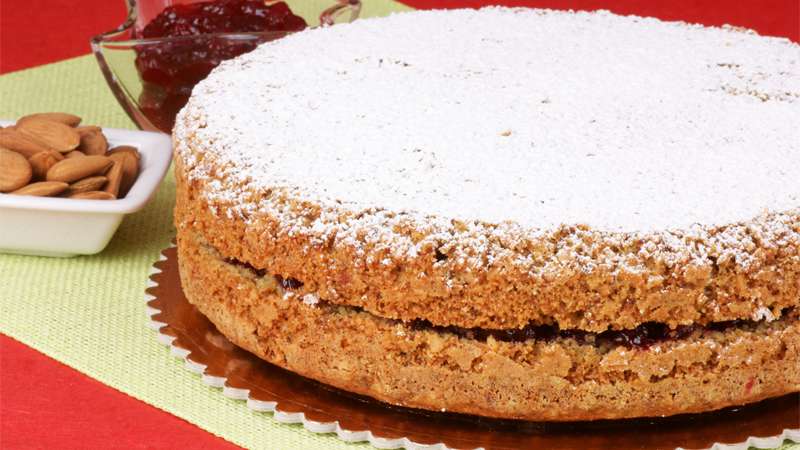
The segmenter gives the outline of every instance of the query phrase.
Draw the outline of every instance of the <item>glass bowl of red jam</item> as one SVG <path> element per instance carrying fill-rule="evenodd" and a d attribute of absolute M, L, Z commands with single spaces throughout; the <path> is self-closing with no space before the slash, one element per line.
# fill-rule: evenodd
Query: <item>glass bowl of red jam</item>
<path fill-rule="evenodd" d="M 127 0 L 128 14 L 126 21 L 117 29 L 94 37 L 91 41 L 93 51 L 108 84 L 124 110 L 141 129 L 170 133 L 177 113 L 186 103 L 194 86 L 208 75 L 220 62 L 253 50 L 258 45 L 316 26 L 328 26 L 357 19 L 360 10 L 361 0 L 296 0 L 276 1 L 254 0 Z"/>

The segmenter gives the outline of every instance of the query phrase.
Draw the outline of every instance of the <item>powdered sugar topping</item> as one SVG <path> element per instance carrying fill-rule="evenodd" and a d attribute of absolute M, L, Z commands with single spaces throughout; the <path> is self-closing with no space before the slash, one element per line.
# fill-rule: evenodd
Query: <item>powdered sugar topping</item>
<path fill-rule="evenodd" d="M 246 216 L 272 206 L 267 198 L 254 205 L 247 191 L 282 192 L 288 196 L 330 206 L 332 216 L 297 226 L 299 232 L 324 235 L 336 221 L 335 209 L 387 211 L 449 223 L 450 218 L 499 224 L 499 228 L 545 229 L 582 223 L 599 230 L 635 232 L 734 223 L 770 212 L 795 210 L 800 204 L 800 46 L 788 41 L 720 28 L 710 28 L 604 13 L 579 13 L 491 8 L 482 10 L 417 12 L 305 32 L 265 45 L 250 54 L 224 64 L 198 86 L 174 133 L 179 141 L 186 135 L 185 122 L 192 123 L 193 147 L 205 151 L 216 172 L 208 194 L 231 205 L 225 213 Z M 378 213 L 357 217 L 376 230 L 384 228 L 388 218 Z M 200 161 L 191 161 L 192 176 L 205 178 L 211 169 Z"/>

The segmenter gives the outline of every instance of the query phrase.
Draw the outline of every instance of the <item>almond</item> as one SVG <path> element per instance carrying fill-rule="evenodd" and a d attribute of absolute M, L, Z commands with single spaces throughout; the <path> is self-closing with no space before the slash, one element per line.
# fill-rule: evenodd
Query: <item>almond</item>
<path fill-rule="evenodd" d="M 66 158 L 65 154 L 63 154 L 59 152 L 52 150 L 47 151 L 55 158 L 59 161 L 60 161 Z"/>
<path fill-rule="evenodd" d="M 118 160 L 113 162 L 113 164 L 106 174 L 108 181 L 103 191 L 111 194 L 117 197 L 119 196 L 120 186 L 123 176 L 123 162 Z"/>
<path fill-rule="evenodd" d="M 104 155 L 108 149 L 108 143 L 103 133 L 99 130 L 89 130 L 81 132 L 79 130 L 80 142 L 78 149 L 87 155 Z"/>
<path fill-rule="evenodd" d="M 29 158 L 39 152 L 50 150 L 47 146 L 31 138 L 14 128 L 5 128 L 0 131 L 0 147 L 19 153 L 26 158 Z"/>
<path fill-rule="evenodd" d="M 118 197 L 124 197 L 128 192 L 135 182 L 137 178 L 139 169 L 139 159 L 134 155 L 138 155 L 134 148 L 135 153 L 127 151 L 120 151 L 110 154 L 109 156 L 112 160 L 121 162 L 122 166 L 122 178 Z"/>
<path fill-rule="evenodd" d="M 41 196 L 54 196 L 59 194 L 66 190 L 69 186 L 67 183 L 54 181 L 46 181 L 44 182 L 37 182 L 29 184 L 10 193 L 13 194 L 18 195 Z"/>
<path fill-rule="evenodd" d="M 57 122 L 72 127 L 79 125 L 82 119 L 78 116 L 72 114 L 59 112 L 52 112 L 48 113 L 41 113 L 31 114 L 18 119 L 17 124 L 23 123 L 26 121 L 39 119 Z"/>
<path fill-rule="evenodd" d="M 58 162 L 65 158 L 59 153 L 49 149 L 48 151 L 40 152 L 29 158 L 28 161 L 32 168 L 34 179 L 45 179 L 49 169 Z"/>
<path fill-rule="evenodd" d="M 20 154 L 6 149 L 0 149 L 0 192 L 8 192 L 16 190 L 22 187 L 28 183 L 32 176 L 32 169 L 26 158 Z"/>
<path fill-rule="evenodd" d="M 92 176 L 80 180 L 73 183 L 69 186 L 68 195 L 85 192 L 102 190 L 101 189 L 106 183 L 108 179 L 104 176 Z"/>
<path fill-rule="evenodd" d="M 90 191 L 73 194 L 68 196 L 68 198 L 75 199 L 100 200 L 112 200 L 116 198 L 113 195 L 106 192 L 100 191 Z"/>
<path fill-rule="evenodd" d="M 59 162 L 50 168 L 46 177 L 47 181 L 61 181 L 69 183 L 97 174 L 102 173 L 110 167 L 113 162 L 109 157 L 98 155 L 94 155 L 76 158 L 67 158 Z"/>
<path fill-rule="evenodd" d="M 79 134 L 82 137 L 84 134 L 96 131 L 101 132 L 102 132 L 102 128 L 98 126 L 90 125 L 86 125 L 84 126 L 80 126 L 75 128 L 75 129 Z"/>
<path fill-rule="evenodd" d="M 81 157 L 85 157 L 86 155 L 82 152 L 78 150 L 74 150 L 66 154 L 66 158 L 72 158 Z"/>
<path fill-rule="evenodd" d="M 125 145 L 121 145 L 123 146 L 118 146 L 113 148 L 109 150 L 109 155 L 120 153 L 129 153 L 133 155 L 138 160 L 140 160 L 140 155 L 137 148 L 131 146 Z"/>
<path fill-rule="evenodd" d="M 18 124 L 16 129 L 28 136 L 54 150 L 64 153 L 68 152 L 77 148 L 80 143 L 80 136 L 75 129 L 62 123 L 41 119 L 33 118 Z"/>

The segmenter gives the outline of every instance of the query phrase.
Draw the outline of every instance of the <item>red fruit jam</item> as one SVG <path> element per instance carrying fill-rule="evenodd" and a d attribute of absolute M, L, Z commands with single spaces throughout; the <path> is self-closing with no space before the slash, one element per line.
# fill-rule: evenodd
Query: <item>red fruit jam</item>
<path fill-rule="evenodd" d="M 140 108 L 153 125 L 166 132 L 170 132 L 174 124 L 175 116 L 186 103 L 195 84 L 206 77 L 220 62 L 253 50 L 258 44 L 284 36 L 288 33 L 302 30 L 308 26 L 303 18 L 293 14 L 285 2 L 267 4 L 262 0 L 216 0 L 167 7 L 138 33 L 136 38 L 179 37 L 168 41 L 137 45 L 135 63 L 143 84 L 143 90 L 139 99 Z M 213 34 L 231 32 L 276 32 L 246 40 L 225 38 Z"/>

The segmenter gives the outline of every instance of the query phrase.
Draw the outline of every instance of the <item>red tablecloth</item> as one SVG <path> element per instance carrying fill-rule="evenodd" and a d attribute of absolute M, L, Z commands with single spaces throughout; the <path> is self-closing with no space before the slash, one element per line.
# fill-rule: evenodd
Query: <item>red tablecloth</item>
<path fill-rule="evenodd" d="M 125 13 L 123 0 L 4 0 L 0 6 L 0 74 L 84 54 L 89 52 L 88 40 L 92 36 L 111 29 L 122 23 Z M 763 34 L 789 37 L 800 42 L 800 1 L 796 0 L 496 0 L 403 0 L 407 4 L 416 8 L 476 7 L 488 4 L 500 4 L 512 6 L 531 6 L 564 9 L 608 9 L 617 13 L 647 15 L 669 20 L 681 20 L 712 25 L 730 24 L 752 28 Z"/>
<path fill-rule="evenodd" d="M 230 444 L 184 421 L 110 388 L 7 337 L 0 335 L 0 448 L 236 448 Z M 124 20 L 125 10 L 123 0 L 3 0 L 0 4 L 0 74 L 88 53 L 88 41 L 91 36 L 115 27 Z M 507 0 L 496 2 L 484 0 L 405 0 L 407 4 L 418 8 L 480 6 L 491 3 L 498 4 L 566 9 L 608 9 L 617 13 L 642 15 L 714 25 L 730 24 L 752 28 L 763 34 L 783 36 L 800 42 L 800 0 Z"/>

